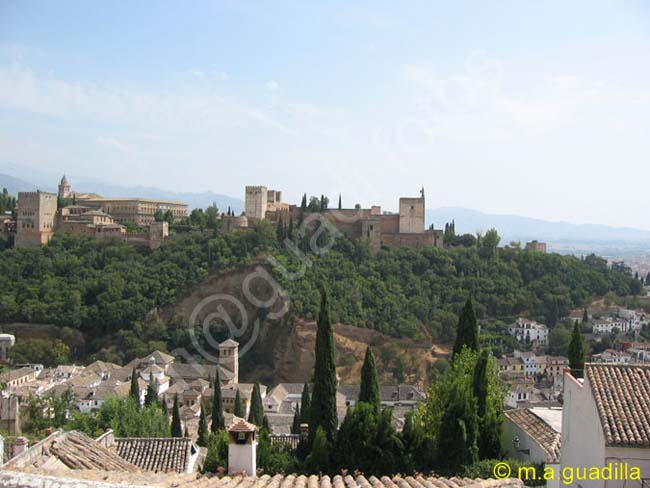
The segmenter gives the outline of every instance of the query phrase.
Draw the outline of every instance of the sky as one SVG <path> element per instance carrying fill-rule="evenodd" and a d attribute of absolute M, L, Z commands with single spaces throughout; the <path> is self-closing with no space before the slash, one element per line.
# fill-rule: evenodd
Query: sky
<path fill-rule="evenodd" d="M 415 196 L 424 185 L 428 208 L 453 206 L 579 223 L 598 223 L 649 229 L 650 135 L 650 4 L 641 0 L 519 1 L 287 1 L 259 2 L 220 0 L 116 2 L 0 0 L 0 165 L 62 173 L 126 186 L 145 185 L 180 191 L 212 191 L 242 198 L 247 183 L 283 190 L 285 200 L 297 204 L 302 194 L 327 194 L 334 202 L 342 192 L 344 206 L 379 204 L 394 211 L 400 196 Z"/>

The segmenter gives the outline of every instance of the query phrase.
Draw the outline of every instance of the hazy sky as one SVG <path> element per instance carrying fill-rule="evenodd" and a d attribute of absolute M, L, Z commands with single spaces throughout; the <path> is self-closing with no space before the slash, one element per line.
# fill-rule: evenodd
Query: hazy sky
<path fill-rule="evenodd" d="M 424 184 L 428 207 L 457 206 L 557 220 L 650 227 L 650 3 L 642 1 L 385 1 L 272 2 L 222 1 L 117 1 L 113 2 L 2 0 L 0 4 L 0 173 L 3 161 L 85 177 L 94 176 L 107 182 L 192 191 L 211 190 L 243 198 L 243 185 L 262 184 L 285 191 L 285 200 L 297 202 L 302 193 L 329 194 L 332 201 L 342 191 L 344 205 L 377 203 L 394 210 L 399 195 L 415 195 Z"/>

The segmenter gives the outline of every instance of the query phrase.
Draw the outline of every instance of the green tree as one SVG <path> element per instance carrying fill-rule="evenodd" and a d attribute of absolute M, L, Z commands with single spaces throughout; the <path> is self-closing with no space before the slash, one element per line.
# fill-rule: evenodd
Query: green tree
<path fill-rule="evenodd" d="M 208 435 L 206 456 L 201 469 L 201 473 L 217 473 L 220 467 L 227 469 L 228 467 L 228 449 L 229 441 L 227 432 L 224 429 L 216 432 L 212 432 Z"/>
<path fill-rule="evenodd" d="M 473 394 L 477 403 L 477 411 L 479 426 L 479 438 L 478 443 L 479 455 L 481 459 L 496 458 L 500 455 L 500 437 L 502 409 L 488 409 L 489 380 L 488 373 L 490 354 L 488 350 L 483 350 L 479 356 L 474 369 L 473 384 Z"/>
<path fill-rule="evenodd" d="M 225 429 L 225 424 L 223 412 L 223 406 L 219 370 L 217 367 L 216 377 L 214 383 L 214 392 L 212 404 L 211 421 L 211 432 L 217 432 Z"/>
<path fill-rule="evenodd" d="M 295 435 L 299 435 L 301 432 L 300 424 L 301 425 L 300 419 L 301 415 L 300 407 L 299 405 L 295 407 L 293 420 L 292 422 L 291 433 Z"/>
<path fill-rule="evenodd" d="M 182 427 L 179 408 L 178 395 L 175 393 L 172 413 L 171 434 L 172 437 L 182 437 L 183 435 Z"/>
<path fill-rule="evenodd" d="M 209 431 L 207 422 L 206 411 L 206 407 L 202 402 L 201 407 L 198 429 L 198 434 L 197 445 L 204 447 L 208 447 L 208 441 Z"/>
<path fill-rule="evenodd" d="M 580 325 L 576 322 L 574 326 L 569 345 L 568 352 L 569 366 L 571 370 L 571 374 L 576 378 L 582 378 L 583 374 L 585 359 L 585 349 Z"/>
<path fill-rule="evenodd" d="M 308 383 L 305 383 L 303 389 L 301 397 L 300 408 L 300 424 L 308 424 L 310 420 L 311 406 L 311 395 Z"/>
<path fill-rule="evenodd" d="M 138 383 L 138 376 L 134 367 L 132 371 L 132 374 L 130 386 L 130 396 L 136 401 L 139 407 L 140 401 L 140 391 Z"/>
<path fill-rule="evenodd" d="M 327 434 L 321 425 L 319 425 L 314 435 L 311 451 L 306 460 L 305 465 L 308 470 L 313 473 L 325 473 L 329 470 L 330 462 L 330 447 Z"/>
<path fill-rule="evenodd" d="M 263 408 L 259 383 L 256 382 L 253 387 L 248 421 L 255 425 L 259 426 L 263 425 L 265 416 Z"/>
<path fill-rule="evenodd" d="M 337 388 L 335 358 L 335 346 L 327 294 L 323 287 L 321 291 L 321 301 L 317 329 L 315 348 L 315 360 L 313 390 L 311 400 L 311 409 L 309 427 L 309 443 L 312 447 L 318 428 L 322 427 L 329 443 L 333 443 L 338 423 L 336 407 L 336 392 Z"/>
<path fill-rule="evenodd" d="M 376 412 L 379 412 L 381 404 L 378 375 L 375 362 L 374 356 L 370 347 L 368 345 L 366 352 L 361 372 L 361 381 L 359 397 L 359 402 L 366 402 L 375 408 Z"/>
<path fill-rule="evenodd" d="M 478 326 L 476 316 L 471 298 L 469 296 L 459 318 L 457 327 L 456 340 L 453 349 L 452 357 L 455 358 L 462 350 L 464 346 L 471 350 L 475 351 L 479 349 Z"/>
<path fill-rule="evenodd" d="M 235 397 L 234 404 L 233 414 L 238 417 L 243 418 L 245 417 L 245 409 L 242 401 L 241 396 L 239 389 L 237 389 Z"/>
<path fill-rule="evenodd" d="M 587 308 L 584 308 L 583 311 L 582 323 L 585 324 L 589 322 L 589 318 Z"/>
<path fill-rule="evenodd" d="M 157 380 L 153 374 L 154 373 L 150 373 L 149 383 L 147 389 L 145 400 L 145 405 L 149 406 L 150 405 L 158 403 L 158 389 Z"/>
<path fill-rule="evenodd" d="M 341 194 L 339 194 L 338 205 L 338 209 L 340 210 L 342 209 L 342 205 Z"/>

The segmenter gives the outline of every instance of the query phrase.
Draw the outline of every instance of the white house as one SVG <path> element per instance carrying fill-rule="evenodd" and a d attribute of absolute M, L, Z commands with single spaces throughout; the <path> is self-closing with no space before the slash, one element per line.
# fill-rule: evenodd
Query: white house
<path fill-rule="evenodd" d="M 589 363 L 585 367 L 585 380 L 574 378 L 569 372 L 565 373 L 564 402 L 562 428 L 561 467 L 573 475 L 573 480 L 563 479 L 563 486 L 599 488 L 635 487 L 648 486 L 633 478 L 636 474 L 642 479 L 650 480 L 650 365 L 597 364 Z M 611 464 L 612 468 L 617 468 L 619 478 L 627 465 L 627 480 L 619 479 L 584 479 L 584 468 L 602 468 Z"/>
<path fill-rule="evenodd" d="M 501 444 L 508 458 L 516 459 L 526 464 L 543 464 L 547 467 L 551 467 L 559 473 L 560 463 L 562 412 L 562 408 L 543 408 L 523 408 L 504 411 L 505 418 L 502 428 Z M 560 487 L 559 479 L 548 480 L 546 486 L 550 488 Z"/>
<path fill-rule="evenodd" d="M 534 344 L 542 346 L 546 346 L 548 342 L 548 335 L 549 331 L 547 326 L 530 319 L 518 318 L 514 324 L 510 325 L 509 330 L 510 334 L 514 336 L 519 342 L 527 344 Z"/>

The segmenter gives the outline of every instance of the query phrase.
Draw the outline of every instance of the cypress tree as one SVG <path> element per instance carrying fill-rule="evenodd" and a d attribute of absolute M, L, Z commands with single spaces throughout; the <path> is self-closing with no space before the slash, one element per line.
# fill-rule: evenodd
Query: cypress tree
<path fill-rule="evenodd" d="M 342 209 L 342 205 L 341 194 L 339 193 L 338 205 L 338 209 L 340 210 Z"/>
<path fill-rule="evenodd" d="M 171 437 L 183 437 L 183 432 L 180 417 L 178 398 L 178 394 L 175 394 L 172 414 L 171 433 Z"/>
<path fill-rule="evenodd" d="M 313 473 L 323 473 L 328 471 L 330 462 L 330 445 L 328 442 L 327 434 L 322 426 L 318 426 L 317 430 L 315 431 L 313 445 L 311 451 L 306 460 L 306 467 Z"/>
<path fill-rule="evenodd" d="M 216 432 L 225 428 L 225 423 L 223 413 L 223 408 L 221 390 L 219 371 L 217 367 L 216 378 L 214 384 L 214 392 L 212 406 L 212 414 L 211 431 Z"/>
<path fill-rule="evenodd" d="M 264 413 L 259 383 L 255 382 L 253 389 L 250 408 L 248 420 L 251 423 L 258 426 L 262 425 L 264 421 Z"/>
<path fill-rule="evenodd" d="M 300 410 L 300 423 L 308 424 L 310 420 L 311 406 L 311 395 L 308 383 L 305 383 L 302 393 L 301 397 Z"/>
<path fill-rule="evenodd" d="M 576 322 L 573 329 L 568 351 L 569 361 L 569 366 L 571 370 L 571 374 L 576 378 L 582 378 L 583 374 L 585 358 L 585 350 L 580 325 Z"/>
<path fill-rule="evenodd" d="M 478 429 L 478 419 L 476 413 L 476 405 L 470 390 L 462 382 L 458 381 L 453 385 L 449 399 L 444 409 L 440 423 L 440 431 L 438 437 L 438 452 L 443 454 L 441 461 L 442 466 L 451 472 L 457 472 L 462 466 L 474 464 L 478 459 L 477 433 Z"/>
<path fill-rule="evenodd" d="M 477 321 L 472 302 L 471 297 L 468 298 L 459 318 L 456 339 L 453 350 L 452 358 L 455 358 L 461 351 L 463 347 L 467 347 L 473 351 L 477 351 L 479 347 L 478 326 Z"/>
<path fill-rule="evenodd" d="M 292 424 L 291 433 L 295 435 L 299 435 L 301 431 L 300 428 L 301 420 L 300 422 L 301 414 L 300 406 L 297 406 L 294 411 L 294 415 Z"/>
<path fill-rule="evenodd" d="M 202 447 L 206 447 L 208 442 L 208 427 L 206 415 L 206 407 L 202 402 L 198 429 L 198 434 L 197 445 Z"/>
<path fill-rule="evenodd" d="M 147 393 L 145 399 L 145 405 L 149 406 L 158 402 L 157 381 L 152 372 L 150 375 L 149 383 L 147 389 Z"/>
<path fill-rule="evenodd" d="M 290 215 L 289 220 L 287 235 L 288 238 L 292 240 L 293 238 L 294 228 L 293 221 L 293 217 L 294 216 Z"/>
<path fill-rule="evenodd" d="M 477 412 L 479 417 L 484 417 L 486 412 L 487 406 L 488 384 L 487 370 L 489 354 L 488 350 L 483 350 L 477 360 L 474 368 L 473 385 L 473 394 L 477 401 Z"/>
<path fill-rule="evenodd" d="M 370 347 L 368 345 L 366 352 L 361 372 L 361 381 L 359 397 L 359 402 L 365 402 L 369 404 L 374 408 L 376 413 L 378 413 L 381 407 L 379 384 L 374 356 Z"/>
<path fill-rule="evenodd" d="M 282 242 L 284 238 L 284 229 L 282 216 L 281 213 L 278 219 L 276 230 L 276 237 L 279 243 L 283 243 Z"/>
<path fill-rule="evenodd" d="M 131 381 L 130 388 L 130 395 L 135 401 L 139 408 L 140 405 L 140 393 L 137 374 L 135 368 L 133 368 Z"/>
<path fill-rule="evenodd" d="M 307 197 L 306 192 L 302 197 L 300 209 L 304 212 L 307 208 Z"/>
<path fill-rule="evenodd" d="M 236 392 L 236 394 L 234 402 L 234 407 L 233 414 L 238 417 L 243 418 L 244 418 L 245 414 L 245 411 L 243 403 L 241 397 L 239 389 Z"/>
<path fill-rule="evenodd" d="M 500 436 L 501 426 L 500 411 L 494 412 L 488 406 L 488 401 L 489 383 L 488 379 L 489 357 L 489 351 L 486 349 L 481 352 L 474 367 L 473 384 L 473 394 L 476 399 L 479 429 L 478 442 L 479 457 L 482 459 L 491 459 L 498 458 L 500 454 Z"/>
<path fill-rule="evenodd" d="M 326 435 L 328 441 L 332 446 L 338 423 L 336 407 L 336 392 L 337 386 L 335 360 L 335 346 L 333 334 L 333 329 L 330 317 L 328 300 L 326 291 L 322 288 L 315 349 L 315 363 L 313 389 L 311 401 L 311 409 L 309 425 L 309 445 L 313 446 L 314 439 L 318 428 L 322 428 Z"/>

